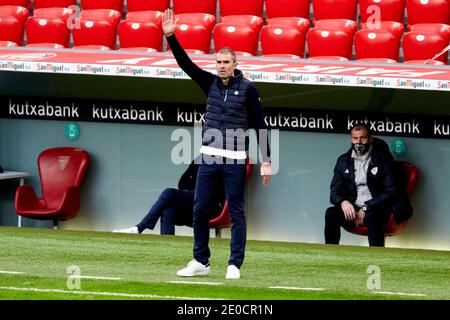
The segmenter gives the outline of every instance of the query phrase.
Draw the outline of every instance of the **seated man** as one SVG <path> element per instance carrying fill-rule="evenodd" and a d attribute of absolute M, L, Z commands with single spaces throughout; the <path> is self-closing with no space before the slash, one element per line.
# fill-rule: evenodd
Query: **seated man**
<path fill-rule="evenodd" d="M 339 244 L 340 238 L 340 226 L 346 226 L 351 227 L 366 224 L 368 231 L 369 246 L 384 246 L 384 237 L 383 226 L 389 221 L 392 204 L 399 193 L 395 176 L 394 161 L 385 143 L 380 143 L 380 138 L 376 143 L 372 143 L 374 139 L 368 127 L 364 124 L 357 124 L 351 130 L 351 149 L 339 157 L 336 164 L 330 188 L 331 189 L 330 200 L 334 206 L 327 209 L 325 216 L 325 244 Z"/>
<path fill-rule="evenodd" d="M 160 224 L 160 234 L 171 235 L 175 235 L 175 225 L 192 227 L 193 223 L 193 212 L 195 189 L 198 169 L 198 165 L 193 161 L 181 177 L 178 184 L 178 189 L 172 188 L 166 188 L 161 194 L 142 221 L 135 226 L 112 231 L 114 232 L 140 234 L 147 228 L 153 230 L 158 220 L 161 219 Z M 222 210 L 225 198 L 225 193 L 222 187 L 215 198 L 217 199 L 210 211 L 210 219 L 219 215 Z"/>

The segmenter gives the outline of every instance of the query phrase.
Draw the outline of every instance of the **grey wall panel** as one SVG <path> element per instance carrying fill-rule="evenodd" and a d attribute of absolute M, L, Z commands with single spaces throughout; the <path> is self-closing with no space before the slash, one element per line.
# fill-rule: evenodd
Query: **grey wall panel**
<path fill-rule="evenodd" d="M 77 218 L 60 224 L 62 229 L 98 230 L 105 231 L 136 224 L 146 213 L 148 209 L 165 187 L 175 187 L 186 165 L 173 165 L 170 158 L 172 148 L 176 143 L 171 141 L 171 133 L 177 127 L 79 122 L 81 133 L 79 140 L 71 141 L 64 137 L 65 122 L 0 119 L 0 164 L 7 170 L 27 171 L 33 175 L 25 180 L 39 189 L 39 180 L 36 162 L 38 154 L 46 148 L 58 146 L 74 146 L 86 149 L 91 157 L 91 162 L 82 191 L 82 206 Z M 254 170 L 246 193 L 249 239 L 323 243 L 324 210 L 329 206 L 329 185 L 337 156 L 349 147 L 349 136 L 344 134 L 333 134 L 290 132 L 280 132 L 280 170 L 272 178 L 269 186 L 264 188 L 258 169 Z M 414 163 L 419 167 L 421 175 L 413 196 L 414 216 L 403 233 L 387 240 L 387 246 L 419 248 L 450 249 L 450 199 L 448 195 L 450 175 L 450 140 L 406 138 L 408 150 L 403 159 Z M 17 225 L 17 217 L 14 212 L 13 199 L 17 181 L 2 181 L 0 185 L 0 225 Z M 367 238 L 342 232 L 342 244 L 357 245 L 367 245 Z M 24 226 L 49 227 L 49 223 L 25 219 Z M 192 236 L 192 228 L 179 227 L 176 234 Z M 384 137 L 389 144 L 394 137 Z M 159 225 L 154 230 L 149 233 L 159 233 Z M 223 237 L 229 237 L 229 230 L 223 233 Z"/>

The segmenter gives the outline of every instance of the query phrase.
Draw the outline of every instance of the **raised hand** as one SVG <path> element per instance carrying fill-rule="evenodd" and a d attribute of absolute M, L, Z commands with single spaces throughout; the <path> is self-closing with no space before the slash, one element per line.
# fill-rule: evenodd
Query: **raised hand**
<path fill-rule="evenodd" d="M 170 36 L 175 32 L 176 28 L 176 24 L 174 20 L 174 15 L 172 10 L 170 9 L 166 9 L 162 16 L 162 27 L 163 31 L 166 36 Z"/>

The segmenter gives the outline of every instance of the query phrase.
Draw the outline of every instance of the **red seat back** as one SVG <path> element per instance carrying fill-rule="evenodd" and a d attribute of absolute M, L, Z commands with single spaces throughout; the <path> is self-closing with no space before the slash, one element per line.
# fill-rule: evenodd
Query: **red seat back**
<path fill-rule="evenodd" d="M 433 58 L 437 54 L 441 51 L 448 46 L 448 39 L 444 39 L 442 35 L 436 34 L 432 34 L 412 31 L 405 34 L 403 39 L 404 61 L 415 60 L 424 60 Z M 435 59 L 446 64 L 448 59 L 448 52 L 446 52 L 440 56 Z"/>
<path fill-rule="evenodd" d="M 77 0 L 34 0 L 34 7 L 35 9 L 40 8 L 48 8 L 59 7 L 66 8 L 72 5 L 76 5 L 77 4 Z"/>
<path fill-rule="evenodd" d="M 33 16 L 36 18 L 57 18 L 62 20 L 67 23 L 68 19 L 72 17 L 75 18 L 75 12 L 73 9 L 56 7 L 51 7 L 53 8 L 43 8 L 35 9 L 33 12 Z"/>
<path fill-rule="evenodd" d="M 307 36 L 307 40 L 309 51 L 309 55 L 312 59 L 316 56 L 332 56 L 343 57 L 350 60 L 352 57 L 352 38 L 345 31 L 328 29 L 314 28 L 309 30 Z"/>
<path fill-rule="evenodd" d="M 256 31 L 258 33 L 259 33 L 264 23 L 264 21 L 261 17 L 252 15 L 231 15 L 227 16 L 221 17 L 221 22 L 228 23 L 234 25 L 245 25 L 250 27 Z"/>
<path fill-rule="evenodd" d="M 80 19 L 80 28 L 76 28 L 73 30 L 74 46 L 89 45 L 98 45 L 107 47 L 111 49 L 115 49 L 116 43 L 116 28 L 111 24 L 105 21 L 101 21 Z"/>
<path fill-rule="evenodd" d="M 296 27 L 283 26 L 267 25 L 262 28 L 261 33 L 261 46 L 263 55 L 270 54 L 292 54 L 303 58 L 305 51 L 305 43 L 306 33 L 301 33 Z"/>
<path fill-rule="evenodd" d="M 207 13 L 216 16 L 216 8 L 217 0 L 173 0 L 173 6 L 175 14 L 186 13 Z"/>
<path fill-rule="evenodd" d="M 357 0 L 312 0 L 314 15 L 314 20 L 331 19 L 347 19 L 356 21 L 357 5 Z"/>
<path fill-rule="evenodd" d="M 177 24 L 177 28 L 175 33 L 182 47 L 188 50 L 195 50 L 202 51 L 197 53 L 210 54 L 211 33 L 208 29 L 201 25 L 189 24 Z"/>
<path fill-rule="evenodd" d="M 127 0 L 127 6 L 128 12 L 141 11 L 146 11 L 150 10 L 154 11 L 158 11 L 162 12 L 169 7 L 170 3 L 170 0 L 153 0 L 149 1 L 137 0 Z"/>
<path fill-rule="evenodd" d="M 284 17 L 301 17 L 309 20 L 310 16 L 310 0 L 265 0 L 267 18 Z"/>
<path fill-rule="evenodd" d="M 48 208 L 55 208 L 61 203 L 62 197 L 69 187 L 80 187 L 87 170 L 89 160 L 87 152 L 81 149 L 73 148 L 52 148 L 44 151 L 39 155 L 38 162 L 39 172 L 41 181 L 42 197 L 45 201 Z"/>
<path fill-rule="evenodd" d="M 325 19 L 323 20 L 316 20 L 314 26 L 318 28 L 327 29 L 340 30 L 346 32 L 352 39 L 357 29 L 357 24 L 355 21 L 346 19 Z"/>
<path fill-rule="evenodd" d="M 162 12 L 158 11 L 150 10 L 146 10 L 148 11 L 138 11 L 128 12 L 125 18 L 129 21 L 136 22 L 150 22 L 156 25 L 157 26 L 161 26 L 162 22 Z"/>
<path fill-rule="evenodd" d="M 123 8 L 124 0 L 81 0 L 81 5 L 83 10 L 94 9 L 112 9 L 121 12 L 123 11 Z"/>
<path fill-rule="evenodd" d="M 373 30 L 363 29 L 355 33 L 354 39 L 355 45 L 356 59 L 371 58 L 386 58 L 398 61 L 399 57 L 400 42 L 398 38 L 393 34 L 389 31 L 385 30 L 379 30 L 375 29 Z"/>
<path fill-rule="evenodd" d="M 30 5 L 30 0 L 0 0 L 0 6 L 7 5 L 21 6 L 25 8 L 29 9 Z"/>
<path fill-rule="evenodd" d="M 216 19 L 217 18 L 213 15 L 205 13 L 183 13 L 179 14 L 177 14 L 174 18 L 177 24 L 199 25 L 204 27 L 209 30 L 210 34 L 211 33 L 215 25 Z"/>
<path fill-rule="evenodd" d="M 64 21 L 60 19 L 56 18 L 41 18 L 31 17 L 27 20 L 26 27 L 26 32 L 28 44 L 41 43 L 48 43 L 59 44 L 65 47 L 69 47 L 70 35 L 70 31 Z"/>
<path fill-rule="evenodd" d="M 19 20 L 19 22 L 23 25 L 24 25 L 28 17 L 28 13 L 29 13 L 28 9 L 21 6 L 6 5 L 4 6 L 0 6 L 0 15 L 9 15 L 14 17 Z"/>
<path fill-rule="evenodd" d="M 377 19 L 383 21 L 390 21 L 403 22 L 404 18 L 405 6 L 405 0 L 360 0 L 360 12 L 361 20 L 364 24 L 369 18 L 370 20 Z"/>
<path fill-rule="evenodd" d="M 404 25 L 401 23 L 393 21 L 380 21 L 374 24 L 370 23 L 364 23 L 361 25 L 361 29 L 365 29 L 372 30 L 376 29 L 379 30 L 386 30 L 391 32 L 400 41 L 403 35 L 404 31 Z"/>
<path fill-rule="evenodd" d="M 258 48 L 258 41 L 259 35 L 252 27 L 244 25 L 238 25 L 230 24 L 222 22 L 216 25 L 214 29 L 214 40 L 215 48 L 216 52 L 225 47 L 230 47 L 235 51 L 244 52 L 256 56 Z"/>
<path fill-rule="evenodd" d="M 407 11 L 408 21 L 409 25 L 413 25 L 419 23 L 440 23 L 449 24 L 449 0 L 408 0 L 406 5 Z"/>
<path fill-rule="evenodd" d="M 85 10 L 81 11 L 80 16 L 81 19 L 92 20 L 104 21 L 108 22 L 117 28 L 122 16 L 120 12 L 116 10 L 112 9 L 88 9 L 90 10 Z"/>
<path fill-rule="evenodd" d="M 163 33 L 161 27 L 154 24 L 150 22 L 136 22 L 130 21 L 126 19 L 119 24 L 118 30 L 121 48 L 138 47 L 152 48 L 158 51 L 162 51 L 163 39 Z"/>
<path fill-rule="evenodd" d="M 14 42 L 19 45 L 22 45 L 23 41 L 24 29 L 24 25 L 20 23 L 18 19 L 12 16 L 8 15 L 0 15 L 0 41 L 9 41 Z"/>
<path fill-rule="evenodd" d="M 299 17 L 276 17 L 278 18 L 273 18 L 267 19 L 267 23 L 268 25 L 285 26 L 283 25 L 289 26 L 293 26 L 297 28 L 300 32 L 305 33 L 309 30 L 310 24 L 309 20 Z"/>
<path fill-rule="evenodd" d="M 235 15 L 253 15 L 262 17 L 263 9 L 263 0 L 244 0 L 246 1 L 238 0 L 219 0 L 220 8 L 220 16 Z"/>

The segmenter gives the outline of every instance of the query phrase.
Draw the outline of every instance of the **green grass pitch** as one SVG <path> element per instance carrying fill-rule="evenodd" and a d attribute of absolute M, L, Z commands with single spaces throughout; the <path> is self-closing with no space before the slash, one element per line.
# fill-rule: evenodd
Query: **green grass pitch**
<path fill-rule="evenodd" d="M 180 299 L 294 300 L 311 299 L 317 300 L 334 299 L 421 299 L 450 300 L 450 252 L 442 251 L 382 248 L 260 241 L 248 241 L 245 261 L 241 271 L 241 280 L 226 280 L 225 275 L 229 251 L 229 239 L 210 239 L 212 273 L 206 277 L 180 278 L 174 274 L 192 258 L 192 238 L 179 236 L 135 235 L 100 232 L 68 231 L 61 230 L 0 227 L 0 300 L 29 299 L 37 300 L 82 299 L 159 299 L 163 300 Z M 192 283 L 178 283 L 177 281 L 196 282 Z M 78 268 L 81 273 L 73 273 Z"/>

